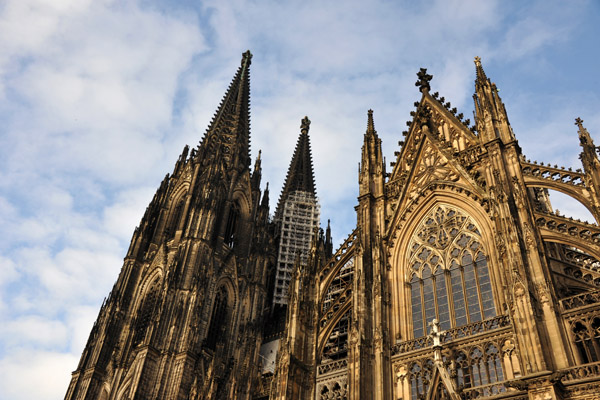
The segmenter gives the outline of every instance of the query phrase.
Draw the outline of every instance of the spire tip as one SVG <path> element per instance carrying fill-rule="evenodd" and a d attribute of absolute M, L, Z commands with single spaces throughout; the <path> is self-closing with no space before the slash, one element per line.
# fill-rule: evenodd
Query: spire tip
<path fill-rule="evenodd" d="M 427 93 L 430 89 L 430 87 L 429 82 L 432 80 L 433 76 L 429 74 L 427 74 L 427 69 L 425 68 L 420 68 L 420 70 L 417 74 L 418 79 L 416 83 L 415 82 L 415 86 L 418 86 L 420 91 L 422 92 L 427 91 Z"/>
<path fill-rule="evenodd" d="M 479 79 L 486 80 L 487 78 L 482 66 L 481 59 L 478 55 L 474 58 L 474 62 L 476 67 L 476 73 L 477 79 Z"/>
<path fill-rule="evenodd" d="M 369 133 L 373 134 L 376 132 L 374 126 L 373 111 L 374 110 L 370 109 L 368 111 L 368 116 L 367 133 Z"/>
<path fill-rule="evenodd" d="M 248 66 L 251 64 L 252 54 L 250 51 L 251 50 L 248 50 L 242 54 L 242 60 L 241 62 L 242 66 L 246 64 Z"/>
<path fill-rule="evenodd" d="M 311 122 L 307 116 L 305 116 L 301 121 L 301 133 L 306 134 L 308 133 L 310 126 Z"/>

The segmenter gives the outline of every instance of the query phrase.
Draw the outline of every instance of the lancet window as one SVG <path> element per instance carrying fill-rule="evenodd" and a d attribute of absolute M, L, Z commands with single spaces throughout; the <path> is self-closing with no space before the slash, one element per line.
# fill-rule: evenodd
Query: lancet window
<path fill-rule="evenodd" d="M 171 238 L 175 236 L 183 211 L 184 205 L 184 201 L 180 200 L 177 204 L 172 211 L 167 229 L 167 235 Z"/>
<path fill-rule="evenodd" d="M 237 238 L 237 226 L 240 214 L 239 207 L 236 203 L 231 208 L 229 214 L 224 236 L 224 243 L 230 247 L 233 247 Z"/>
<path fill-rule="evenodd" d="M 496 314 L 485 249 L 481 240 L 481 233 L 472 219 L 456 208 L 446 205 L 438 205 L 427 214 L 417 229 L 410 243 L 408 259 L 409 271 L 408 287 L 410 296 L 414 338 L 427 335 L 427 324 L 434 319 L 439 321 L 442 329 L 447 329 L 468 324 L 492 317 Z"/>
<path fill-rule="evenodd" d="M 146 293 L 144 298 L 138 311 L 135 325 L 133 341 L 134 345 L 138 344 L 144 340 L 147 329 L 151 322 L 154 309 L 158 301 L 158 294 L 160 286 L 160 282 L 159 278 L 156 278 Z"/>
<path fill-rule="evenodd" d="M 227 291 L 225 287 L 221 286 L 215 297 L 211 318 L 211 320 L 207 334 L 205 344 L 207 348 L 214 350 L 219 339 L 223 338 L 226 332 L 228 316 L 228 308 Z"/>
<path fill-rule="evenodd" d="M 571 327 L 577 350 L 583 363 L 587 363 L 600 361 L 600 316 L 592 319 L 583 319 L 572 322 Z"/>
<path fill-rule="evenodd" d="M 498 348 L 494 344 L 490 344 L 483 349 L 476 347 L 467 352 L 463 351 L 459 352 L 455 357 L 457 381 L 460 388 L 467 388 L 490 384 L 504 380 L 501 362 L 501 356 Z"/>
<path fill-rule="evenodd" d="M 453 354 L 448 360 L 445 355 L 443 359 L 445 367 L 458 385 L 461 390 L 503 381 L 504 377 L 501 361 L 501 353 L 495 344 L 489 343 L 480 347 L 475 347 L 468 350 L 463 350 Z M 412 400 L 423 399 L 426 395 L 430 385 L 436 385 L 432 398 L 437 399 L 448 398 L 446 389 L 441 380 L 434 379 L 435 366 L 432 359 L 426 359 L 412 363 L 409 367 L 408 374 Z M 489 395 L 498 394 L 499 388 L 492 388 Z"/>

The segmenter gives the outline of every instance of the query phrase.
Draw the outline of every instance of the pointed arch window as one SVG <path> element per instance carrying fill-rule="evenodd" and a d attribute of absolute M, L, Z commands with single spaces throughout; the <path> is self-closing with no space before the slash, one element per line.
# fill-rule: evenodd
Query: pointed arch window
<path fill-rule="evenodd" d="M 234 245 L 237 238 L 237 227 L 240 215 L 240 209 L 238 204 L 234 203 L 230 209 L 225 231 L 224 238 L 224 243 L 232 249 Z"/>
<path fill-rule="evenodd" d="M 467 388 L 496 383 L 504 380 L 504 376 L 501 363 L 501 357 L 497 346 L 493 344 L 489 344 L 483 348 L 476 347 L 472 348 L 470 352 L 459 352 L 455 358 L 457 378 L 457 382 L 460 388 Z M 498 394 L 497 392 L 501 388 L 491 388 L 494 392 L 489 394 Z"/>
<path fill-rule="evenodd" d="M 169 238 L 173 238 L 176 232 L 183 213 L 184 205 L 184 199 L 180 199 L 172 211 L 167 229 L 167 235 Z"/>
<path fill-rule="evenodd" d="M 223 286 L 221 286 L 215 297 L 210 323 L 206 338 L 205 344 L 207 348 L 214 350 L 218 341 L 222 339 L 226 332 L 228 316 L 228 302 L 227 289 Z"/>
<path fill-rule="evenodd" d="M 471 218 L 458 209 L 447 205 L 438 205 L 424 217 L 410 242 L 408 256 L 409 274 L 408 287 L 410 295 L 414 338 L 427 335 L 427 324 L 437 318 L 443 330 L 479 321 L 493 317 L 496 313 L 485 250 L 481 240 L 481 234 Z"/>
<path fill-rule="evenodd" d="M 575 344 L 583 363 L 587 363 L 600 361 L 600 316 L 592 319 L 583 319 L 572 322 L 571 328 L 575 340 Z"/>
<path fill-rule="evenodd" d="M 146 293 L 144 298 L 138 311 L 134 331 L 133 344 L 136 345 L 140 343 L 144 340 L 147 330 L 152 320 L 153 313 L 158 302 L 158 295 L 160 287 L 160 279 L 156 278 L 150 286 L 150 287 Z"/>

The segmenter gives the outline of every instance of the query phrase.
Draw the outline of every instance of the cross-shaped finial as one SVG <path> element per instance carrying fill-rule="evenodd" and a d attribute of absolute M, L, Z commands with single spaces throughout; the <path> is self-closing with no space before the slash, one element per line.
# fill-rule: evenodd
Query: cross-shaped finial
<path fill-rule="evenodd" d="M 244 65 L 245 63 L 248 65 L 250 65 L 252 57 L 250 50 L 248 50 L 242 54 L 242 60 L 241 64 Z"/>
<path fill-rule="evenodd" d="M 477 66 L 481 66 L 481 58 L 478 56 L 477 55 L 474 59 L 474 61 L 476 65 Z"/>
<path fill-rule="evenodd" d="M 427 69 L 425 68 L 420 68 L 420 70 L 417 74 L 418 79 L 416 83 L 415 82 L 415 86 L 418 86 L 420 91 L 422 92 L 425 90 L 429 91 L 430 87 L 429 82 L 432 80 L 433 76 L 429 74 L 427 74 Z"/>
<path fill-rule="evenodd" d="M 306 115 L 301 121 L 301 132 L 304 133 L 308 133 L 311 122 Z"/>
<path fill-rule="evenodd" d="M 582 126 L 582 125 L 584 121 L 579 117 L 578 116 L 575 120 L 575 125 L 577 125 L 581 130 Z"/>

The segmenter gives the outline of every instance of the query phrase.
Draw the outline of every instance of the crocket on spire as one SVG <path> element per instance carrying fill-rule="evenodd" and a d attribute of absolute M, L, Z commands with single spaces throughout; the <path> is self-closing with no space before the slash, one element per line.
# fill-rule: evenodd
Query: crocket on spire
<path fill-rule="evenodd" d="M 205 165 L 211 162 L 223 162 L 226 168 L 246 168 L 250 166 L 250 82 L 249 70 L 252 56 L 249 50 L 242 54 L 241 64 L 221 102 L 198 148 L 198 156 Z"/>
<path fill-rule="evenodd" d="M 474 61 L 476 69 L 475 92 L 473 96 L 475 107 L 475 119 L 478 135 L 485 143 L 495 139 L 500 139 L 505 143 L 515 140 L 514 134 L 510 125 L 505 107 L 500 97 L 496 86 L 486 75 L 482 66 L 480 57 L 475 57 Z"/>

